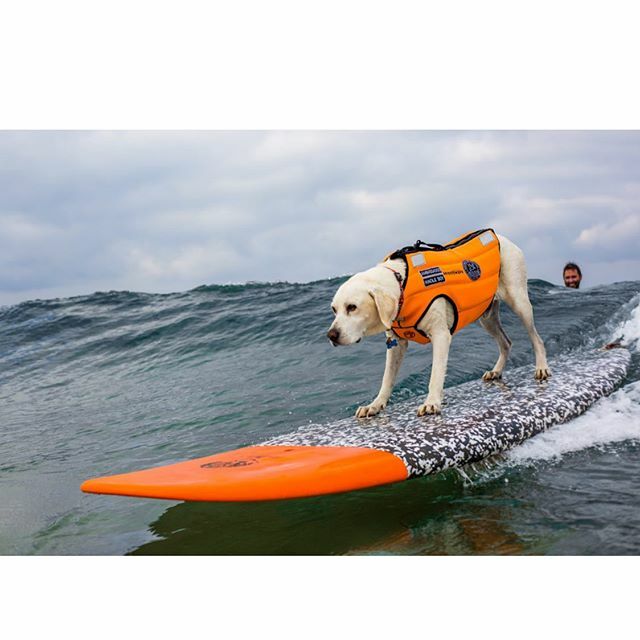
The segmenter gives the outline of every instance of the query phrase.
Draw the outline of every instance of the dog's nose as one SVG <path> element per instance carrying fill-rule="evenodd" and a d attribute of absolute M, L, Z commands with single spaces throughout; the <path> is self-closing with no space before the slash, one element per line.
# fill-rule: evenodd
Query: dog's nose
<path fill-rule="evenodd" d="M 340 336 L 340 332 L 335 328 L 332 328 L 327 332 L 327 336 L 333 345 L 336 346 L 338 345 L 338 341 Z"/>

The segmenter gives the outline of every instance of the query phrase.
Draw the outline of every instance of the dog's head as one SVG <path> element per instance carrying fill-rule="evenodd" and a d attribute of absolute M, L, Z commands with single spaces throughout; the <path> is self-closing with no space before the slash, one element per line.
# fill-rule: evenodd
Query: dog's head
<path fill-rule="evenodd" d="M 331 304 L 335 318 L 328 332 L 327 336 L 334 346 L 353 344 L 360 341 L 363 337 L 380 333 L 390 328 L 396 315 L 399 296 L 398 284 L 389 278 L 390 272 L 379 266 L 368 271 L 356 274 L 339 287 Z"/>

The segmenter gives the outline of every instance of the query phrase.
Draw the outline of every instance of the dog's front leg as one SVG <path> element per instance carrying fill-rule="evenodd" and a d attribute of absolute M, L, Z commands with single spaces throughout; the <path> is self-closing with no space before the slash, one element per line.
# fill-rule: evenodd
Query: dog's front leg
<path fill-rule="evenodd" d="M 397 339 L 398 345 L 387 349 L 385 367 L 382 383 L 378 394 L 371 404 L 359 407 L 356 412 L 355 416 L 359 418 L 371 417 L 379 413 L 386 405 L 390 397 L 402 362 L 408 346 L 408 340 Z"/>
<path fill-rule="evenodd" d="M 417 410 L 417 415 L 422 416 L 428 414 L 440 414 L 442 405 L 444 381 L 447 368 L 448 356 L 451 340 L 451 334 L 447 327 L 441 327 L 431 332 L 430 337 L 433 349 L 432 364 L 428 395 L 425 401 Z"/>

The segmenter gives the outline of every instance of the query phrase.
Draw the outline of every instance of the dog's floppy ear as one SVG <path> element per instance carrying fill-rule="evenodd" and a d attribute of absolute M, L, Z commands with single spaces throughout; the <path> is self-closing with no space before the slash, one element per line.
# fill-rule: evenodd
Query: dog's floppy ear
<path fill-rule="evenodd" d="M 395 318 L 397 313 L 397 308 L 398 300 L 380 287 L 375 287 L 369 290 L 369 295 L 371 295 L 375 302 L 382 324 L 389 330 Z"/>

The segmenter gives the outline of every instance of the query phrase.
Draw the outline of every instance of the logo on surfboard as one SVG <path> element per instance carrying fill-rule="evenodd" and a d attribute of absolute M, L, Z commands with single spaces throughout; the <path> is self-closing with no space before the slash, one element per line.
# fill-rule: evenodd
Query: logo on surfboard
<path fill-rule="evenodd" d="M 240 467 L 249 466 L 258 463 L 260 459 L 265 456 L 258 456 L 256 457 L 243 459 L 224 461 L 216 461 L 202 464 L 200 468 L 225 468 Z"/>

